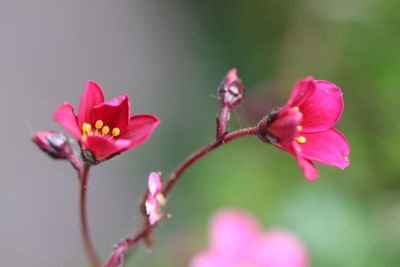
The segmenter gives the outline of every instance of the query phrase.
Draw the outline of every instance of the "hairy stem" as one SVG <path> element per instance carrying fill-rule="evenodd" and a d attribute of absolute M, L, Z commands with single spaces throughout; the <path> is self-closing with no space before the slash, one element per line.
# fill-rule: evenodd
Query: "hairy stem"
<path fill-rule="evenodd" d="M 81 231 L 85 249 L 90 262 L 93 267 L 97 267 L 101 266 L 101 261 L 95 249 L 91 239 L 87 215 L 87 206 L 86 208 L 87 200 L 87 195 L 88 177 L 90 166 L 87 164 L 83 164 L 83 165 L 79 172 L 80 182 L 80 211 Z"/>

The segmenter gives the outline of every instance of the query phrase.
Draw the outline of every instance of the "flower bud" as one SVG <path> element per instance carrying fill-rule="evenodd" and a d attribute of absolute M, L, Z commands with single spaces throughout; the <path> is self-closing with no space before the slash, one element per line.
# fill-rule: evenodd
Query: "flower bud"
<path fill-rule="evenodd" d="M 237 69 L 233 68 L 227 74 L 225 78 L 222 82 L 219 88 L 219 97 L 220 105 L 223 107 L 227 107 L 231 110 L 232 109 L 236 106 L 242 101 L 244 93 L 244 90 L 243 85 L 240 79 L 237 75 Z"/>
<path fill-rule="evenodd" d="M 71 152 L 71 148 L 69 143 L 67 139 L 64 135 L 54 132 L 48 131 L 44 131 L 40 132 L 36 132 L 32 139 L 32 140 L 41 150 L 45 152 L 50 156 L 55 159 L 63 159 L 67 158 L 67 154 Z"/>

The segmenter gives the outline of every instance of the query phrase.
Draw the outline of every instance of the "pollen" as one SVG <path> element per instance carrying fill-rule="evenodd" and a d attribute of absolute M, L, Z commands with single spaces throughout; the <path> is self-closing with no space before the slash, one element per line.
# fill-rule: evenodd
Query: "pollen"
<path fill-rule="evenodd" d="M 97 120 L 95 123 L 95 128 L 97 129 L 101 129 L 102 128 L 104 124 L 102 120 Z"/>
<path fill-rule="evenodd" d="M 108 134 L 110 130 L 111 129 L 107 126 L 104 126 L 102 129 L 102 133 L 104 134 Z"/>
<path fill-rule="evenodd" d="M 116 127 L 114 129 L 113 127 L 112 134 L 115 138 L 116 137 L 120 135 L 120 129 Z"/>
<path fill-rule="evenodd" d="M 301 131 L 303 129 L 302 126 L 300 126 L 300 125 L 296 127 L 297 131 Z"/>
<path fill-rule="evenodd" d="M 291 109 L 296 110 L 297 110 L 298 112 L 299 108 L 300 107 L 296 106 Z"/>
<path fill-rule="evenodd" d="M 305 142 L 307 141 L 306 138 L 303 136 L 298 136 L 300 137 L 296 138 L 296 141 L 301 144 L 307 143 Z"/>
<path fill-rule="evenodd" d="M 83 133 L 90 133 L 92 129 L 91 125 L 88 123 L 83 123 L 82 128 Z"/>

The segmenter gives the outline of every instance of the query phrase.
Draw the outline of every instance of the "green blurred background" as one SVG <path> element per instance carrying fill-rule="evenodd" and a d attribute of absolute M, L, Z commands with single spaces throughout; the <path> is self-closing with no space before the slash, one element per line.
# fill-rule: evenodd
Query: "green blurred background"
<path fill-rule="evenodd" d="M 351 166 L 344 171 L 320 165 L 320 180 L 311 183 L 304 179 L 294 159 L 288 154 L 266 145 L 251 137 L 236 141 L 207 156 L 189 171 L 177 187 L 166 210 L 175 216 L 160 226 L 153 254 L 149 257 L 137 252 L 138 258 L 131 261 L 129 266 L 185 266 L 193 253 L 207 247 L 207 221 L 212 213 L 221 207 L 239 207 L 253 212 L 266 226 L 282 225 L 298 234 L 310 249 L 313 267 L 400 266 L 400 183 L 399 150 L 400 146 L 399 101 L 400 65 L 399 2 L 394 0 L 384 1 L 341 1 L 318 0 L 290 1 L 208 1 L 190 2 L 187 14 L 193 34 L 186 37 L 193 44 L 190 48 L 200 68 L 196 75 L 196 87 L 203 88 L 197 101 L 204 102 L 189 111 L 197 118 L 195 122 L 188 116 L 188 127 L 181 136 L 171 136 L 172 140 L 182 138 L 178 150 L 176 140 L 163 150 L 174 152 L 169 158 L 172 166 L 195 148 L 211 140 L 214 134 L 213 120 L 218 108 L 215 100 L 208 96 L 215 95 L 215 89 L 229 67 L 237 67 L 246 87 L 246 100 L 233 116 L 229 128 L 235 129 L 252 125 L 273 107 L 284 104 L 296 80 L 312 75 L 316 78 L 332 81 L 342 87 L 346 107 L 341 121 L 337 126 L 346 136 L 351 146 Z"/>
<path fill-rule="evenodd" d="M 336 83 L 344 93 L 345 109 L 338 128 L 351 144 L 350 167 L 344 171 L 319 164 L 320 179 L 311 183 L 304 178 L 293 157 L 252 137 L 239 139 L 208 155 L 191 168 L 175 188 L 164 210 L 174 216 L 162 222 L 157 230 L 155 245 L 150 255 L 142 245 L 125 266 L 174 267 L 187 266 L 192 256 L 208 246 L 208 219 L 221 207 L 243 208 L 253 213 L 266 227 L 283 226 L 297 234 L 309 248 L 313 267 L 371 267 L 400 265 L 400 127 L 398 118 L 400 93 L 400 2 L 396 0 L 256 0 L 150 1 L 142 0 L 32 1 L 1 1 L 0 8 L 0 56 L 0 84 L 3 101 L 1 107 L 4 129 L 1 140 L 4 153 L 0 154 L 2 165 L 0 204 L 0 255 L 13 255 L 2 258 L 4 266 L 83 266 L 87 261 L 81 244 L 78 214 L 78 187 L 75 174 L 67 163 L 48 160 L 29 142 L 33 131 L 49 129 L 61 130 L 50 118 L 56 106 L 67 100 L 77 106 L 84 84 L 91 78 L 103 87 L 107 100 L 127 92 L 133 100 L 133 114 L 150 113 L 160 116 L 162 123 L 148 143 L 93 169 L 89 195 L 90 222 L 94 239 L 103 258 L 110 254 L 112 244 L 138 229 L 142 220 L 138 208 L 150 171 L 162 171 L 166 177 L 186 156 L 215 138 L 215 117 L 219 109 L 216 97 L 217 87 L 229 68 L 236 67 L 246 87 L 245 101 L 232 114 L 229 129 L 252 126 L 272 109 L 285 103 L 295 82 L 309 75 Z"/>

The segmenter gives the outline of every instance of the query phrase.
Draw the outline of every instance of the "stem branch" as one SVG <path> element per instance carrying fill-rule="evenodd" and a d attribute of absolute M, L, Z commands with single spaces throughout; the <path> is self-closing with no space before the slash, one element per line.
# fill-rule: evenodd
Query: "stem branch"
<path fill-rule="evenodd" d="M 86 206 L 87 200 L 87 193 L 88 177 L 90 166 L 87 164 L 83 164 L 82 168 L 79 170 L 80 186 L 80 211 L 81 231 L 85 249 L 88 257 L 93 267 L 97 267 L 101 266 L 101 261 L 95 249 L 91 239 L 90 234 L 87 215 L 87 210 Z"/>
<path fill-rule="evenodd" d="M 221 139 L 212 142 L 206 145 L 195 152 L 180 164 L 170 176 L 168 181 L 164 188 L 163 192 L 162 192 L 165 197 L 169 194 L 175 185 L 186 171 L 188 169 L 195 163 L 204 156 L 210 152 L 231 141 L 240 137 L 251 135 L 256 135 L 257 131 L 256 127 L 251 127 L 249 128 L 241 129 L 221 137 Z M 116 245 L 113 253 L 108 262 L 105 266 L 108 267 L 118 266 L 122 261 L 126 251 L 130 249 L 134 246 L 141 240 L 145 238 L 148 234 L 152 232 L 154 225 L 150 225 L 147 223 L 145 223 L 142 229 L 135 235 L 131 238 L 126 239 Z"/>

